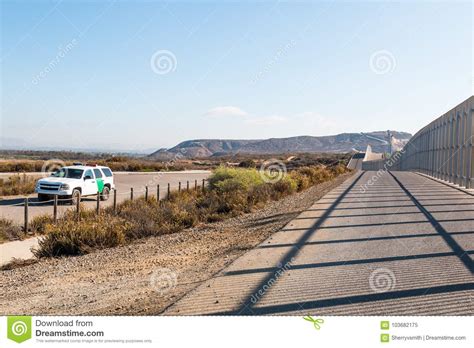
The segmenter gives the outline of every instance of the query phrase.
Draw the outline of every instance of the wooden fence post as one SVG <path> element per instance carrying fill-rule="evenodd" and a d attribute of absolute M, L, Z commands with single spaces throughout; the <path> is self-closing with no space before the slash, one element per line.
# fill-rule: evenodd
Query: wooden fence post
<path fill-rule="evenodd" d="M 148 186 L 145 186 L 145 201 L 148 201 Z"/>
<path fill-rule="evenodd" d="M 28 231 L 28 205 L 29 201 L 27 196 L 24 201 L 24 229 L 25 235 Z"/>
<path fill-rule="evenodd" d="M 170 195 L 170 183 L 166 184 L 168 185 L 167 188 L 167 199 L 169 199 Z"/>
<path fill-rule="evenodd" d="M 117 203 L 117 193 L 116 189 L 114 189 L 113 198 L 113 212 L 116 213 Z"/>
<path fill-rule="evenodd" d="M 130 194 L 130 200 L 134 201 L 133 200 L 134 198 L 134 194 L 133 187 L 131 187 Z"/>
<path fill-rule="evenodd" d="M 195 181 L 194 189 L 197 190 L 197 178 Z"/>
<path fill-rule="evenodd" d="M 57 212 L 58 199 L 58 195 L 54 195 L 54 199 L 53 212 L 53 222 L 56 223 L 57 221 L 57 214 L 58 210 Z"/>
<path fill-rule="evenodd" d="M 77 220 L 80 221 L 80 199 L 77 199 L 76 204 L 76 208 Z"/>
<path fill-rule="evenodd" d="M 187 183 L 186 190 L 189 191 L 189 181 L 187 181 Z"/>
<path fill-rule="evenodd" d="M 96 214 L 99 214 L 100 212 L 100 193 L 98 190 L 96 200 Z"/>
<path fill-rule="evenodd" d="M 202 179 L 202 190 L 204 193 L 205 189 L 205 179 Z"/>
<path fill-rule="evenodd" d="M 157 188 L 157 201 L 161 200 L 160 199 L 160 186 L 158 183 Z"/>
<path fill-rule="evenodd" d="M 178 191 L 179 192 L 181 192 L 181 182 L 179 182 Z"/>

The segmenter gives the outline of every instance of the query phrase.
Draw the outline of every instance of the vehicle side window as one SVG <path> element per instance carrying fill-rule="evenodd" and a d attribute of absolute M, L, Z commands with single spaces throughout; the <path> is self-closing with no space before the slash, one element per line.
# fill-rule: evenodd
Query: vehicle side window
<path fill-rule="evenodd" d="M 87 170 L 84 175 L 84 178 L 88 176 L 92 179 L 94 178 L 92 171 L 93 170 Z"/>
<path fill-rule="evenodd" d="M 103 176 L 100 170 L 98 169 L 94 169 L 94 172 L 97 179 L 99 178 L 103 178 L 101 177 Z"/>
<path fill-rule="evenodd" d="M 106 177 L 112 177 L 113 175 L 110 169 L 108 168 L 102 168 L 102 170 Z"/>

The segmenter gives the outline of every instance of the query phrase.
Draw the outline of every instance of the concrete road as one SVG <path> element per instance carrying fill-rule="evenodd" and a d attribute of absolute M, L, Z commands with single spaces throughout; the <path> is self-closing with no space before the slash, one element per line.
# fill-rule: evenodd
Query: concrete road
<path fill-rule="evenodd" d="M 31 251 L 32 248 L 36 248 L 38 245 L 38 237 L 35 237 L 24 240 L 20 241 L 16 241 L 0 244 L 0 266 L 9 263 L 13 258 L 25 260 L 35 257 Z"/>
<path fill-rule="evenodd" d="M 414 173 L 404 172 L 385 173 L 379 178 L 375 172 L 359 173 L 328 194 L 259 246 L 240 257 L 228 267 L 173 305 L 163 314 L 170 315 L 215 314 L 224 315 L 418 315 L 474 315 L 474 285 L 472 256 L 474 248 L 474 197 L 455 189 Z"/>
<path fill-rule="evenodd" d="M 151 173 L 129 172 L 114 172 L 117 194 L 117 201 L 120 202 L 130 197 L 130 188 L 134 187 L 134 197 L 143 196 L 145 191 L 145 186 L 149 186 L 149 192 L 150 196 L 156 196 L 157 185 L 160 185 L 160 196 L 165 197 L 167 190 L 167 184 L 170 183 L 171 190 L 177 189 L 180 181 L 182 184 L 182 188 L 186 188 L 186 182 L 190 180 L 190 187 L 194 187 L 196 179 L 199 185 L 203 184 L 201 179 L 205 179 L 210 175 L 210 171 L 184 171 L 182 172 L 155 172 Z M 24 218 L 24 212 L 23 197 L 10 197 L 0 200 L 0 217 L 10 219 L 20 224 L 23 224 Z M 52 214 L 53 210 L 53 204 L 37 202 L 36 195 L 30 195 L 31 198 L 29 206 L 29 218 L 48 213 Z M 88 207 L 92 208 L 96 206 L 95 198 L 84 198 L 83 203 Z M 58 213 L 62 214 L 65 210 L 72 208 L 69 204 L 59 205 Z M 113 200 L 111 195 L 110 199 L 106 202 L 100 202 L 104 206 L 111 205 Z M 30 175 L 36 175 L 36 172 Z"/>

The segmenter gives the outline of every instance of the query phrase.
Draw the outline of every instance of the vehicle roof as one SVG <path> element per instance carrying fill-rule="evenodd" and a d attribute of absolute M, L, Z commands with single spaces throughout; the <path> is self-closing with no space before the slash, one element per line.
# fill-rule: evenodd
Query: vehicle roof
<path fill-rule="evenodd" d="M 91 169 L 95 169 L 100 168 L 98 169 L 105 168 L 110 169 L 109 167 L 103 166 L 96 166 L 78 165 L 73 165 L 69 166 L 65 166 L 61 168 L 81 169 L 84 170 Z"/>

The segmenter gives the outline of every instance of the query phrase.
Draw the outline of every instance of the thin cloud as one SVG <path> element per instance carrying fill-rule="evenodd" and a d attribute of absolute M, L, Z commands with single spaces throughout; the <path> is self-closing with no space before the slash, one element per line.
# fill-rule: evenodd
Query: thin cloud
<path fill-rule="evenodd" d="M 244 117 L 248 116 L 248 113 L 241 109 L 237 107 L 233 106 L 219 106 L 221 107 L 216 107 L 209 110 L 204 114 L 204 116 L 209 117 Z"/>

